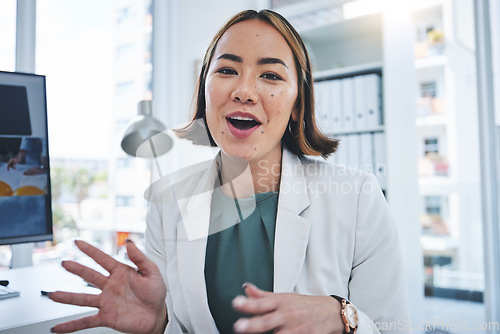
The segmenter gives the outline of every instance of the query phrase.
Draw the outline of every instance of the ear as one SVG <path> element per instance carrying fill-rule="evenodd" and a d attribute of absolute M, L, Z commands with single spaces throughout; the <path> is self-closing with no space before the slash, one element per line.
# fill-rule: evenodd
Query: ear
<path fill-rule="evenodd" d="M 292 119 L 294 122 L 298 122 L 299 118 L 299 113 L 298 108 L 294 108 L 292 111 L 291 115 Z"/>

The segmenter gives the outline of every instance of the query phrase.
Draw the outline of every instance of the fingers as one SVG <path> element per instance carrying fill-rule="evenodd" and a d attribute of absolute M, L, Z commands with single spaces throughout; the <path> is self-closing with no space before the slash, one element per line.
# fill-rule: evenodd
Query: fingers
<path fill-rule="evenodd" d="M 259 289 L 258 287 L 251 283 L 247 282 L 245 282 L 242 287 L 245 289 L 245 292 L 248 297 L 258 298 L 267 296 L 268 295 L 273 293 L 269 292 Z"/>
<path fill-rule="evenodd" d="M 277 309 L 279 305 L 279 296 L 272 297 L 268 298 L 261 298 L 257 299 L 253 298 L 247 298 L 243 296 L 237 296 L 232 303 L 234 309 L 239 312 L 247 314 L 262 314 L 266 313 L 271 312 Z"/>
<path fill-rule="evenodd" d="M 74 305 L 78 306 L 97 307 L 99 306 L 99 295 L 88 294 L 82 293 L 75 293 L 59 291 L 49 293 L 48 297 L 52 300 L 60 303 Z"/>
<path fill-rule="evenodd" d="M 249 298 L 242 296 L 237 296 L 233 301 L 233 308 L 238 311 L 243 313 L 250 314 L 261 314 L 273 311 L 279 306 L 279 300 L 278 302 L 279 295 L 259 289 L 258 287 L 251 283 L 245 282 L 243 285 L 246 294 Z M 264 298 L 269 297 L 271 298 Z"/>
<path fill-rule="evenodd" d="M 120 262 L 114 259 L 110 256 L 97 248 L 81 240 L 76 240 L 75 243 L 78 248 L 84 253 L 93 259 L 97 263 L 103 267 L 106 270 L 111 273 L 120 265 Z"/>
<path fill-rule="evenodd" d="M 280 328 L 283 324 L 283 320 L 279 313 L 275 312 L 283 301 L 283 296 L 281 294 L 277 294 L 259 289 L 254 285 L 250 283 L 245 283 L 243 286 L 248 297 L 238 296 L 233 300 L 233 308 L 240 313 L 256 315 L 250 319 L 244 318 L 239 319 L 234 325 L 234 331 L 237 333 L 259 333 L 266 332 Z"/>
<path fill-rule="evenodd" d="M 87 282 L 102 290 L 105 285 L 107 281 L 107 277 L 100 273 L 92 269 L 73 261 L 62 261 L 62 265 L 67 271 L 76 275 L 82 278 Z"/>
<path fill-rule="evenodd" d="M 241 318 L 237 321 L 235 323 L 233 327 L 235 333 L 263 333 L 271 331 L 281 327 L 284 324 L 281 318 L 275 314 L 267 314 L 260 316 L 252 317 L 251 319 Z"/>
<path fill-rule="evenodd" d="M 143 274 L 147 275 L 152 273 L 156 269 L 156 265 L 150 260 L 145 256 L 145 254 L 140 251 L 137 247 L 131 240 L 127 239 L 126 245 L 128 257 L 137 267 L 139 271 Z"/>
<path fill-rule="evenodd" d="M 56 325 L 51 330 L 52 333 L 69 333 L 89 328 L 99 327 L 101 324 L 98 315 L 94 315 L 79 319 L 70 321 Z"/>

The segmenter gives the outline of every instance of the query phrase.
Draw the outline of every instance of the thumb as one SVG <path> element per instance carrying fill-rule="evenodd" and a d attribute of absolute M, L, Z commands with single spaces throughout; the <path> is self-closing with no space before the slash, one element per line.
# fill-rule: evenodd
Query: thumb
<path fill-rule="evenodd" d="M 126 245 L 127 253 L 129 258 L 137 267 L 140 272 L 145 275 L 151 275 L 154 271 L 156 269 L 156 265 L 152 261 L 147 258 L 145 254 L 140 251 L 137 247 L 134 242 L 133 243 L 130 239 L 126 239 Z"/>
<path fill-rule="evenodd" d="M 243 285 L 243 287 L 245 290 L 245 292 L 248 297 L 259 298 L 264 297 L 269 294 L 271 293 L 266 291 L 265 291 L 258 288 L 258 287 L 251 283 L 247 282 L 246 281 Z"/>

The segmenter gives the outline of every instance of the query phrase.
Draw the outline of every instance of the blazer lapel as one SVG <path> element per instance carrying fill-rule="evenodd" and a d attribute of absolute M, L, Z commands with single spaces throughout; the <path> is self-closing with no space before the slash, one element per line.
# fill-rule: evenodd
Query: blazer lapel
<path fill-rule="evenodd" d="M 215 180 L 217 176 L 217 165 L 216 158 L 207 170 L 203 175 L 189 198 L 185 198 L 177 199 L 183 220 L 177 225 L 177 248 L 179 281 L 192 326 L 192 330 L 196 333 L 218 333 L 217 329 L 209 308 L 208 304 L 204 272 L 205 259 L 207 239 L 209 227 L 210 206 Z"/>
<path fill-rule="evenodd" d="M 310 226 L 310 221 L 300 216 L 300 213 L 307 208 L 310 204 L 306 181 L 300 159 L 287 150 L 283 150 L 282 165 L 282 170 L 276 224 L 274 258 L 274 292 L 292 292 L 300 274 L 304 261 L 309 238 Z"/>
<path fill-rule="evenodd" d="M 213 333 L 218 333 L 217 329 L 208 305 L 204 271 L 206 248 L 209 227 L 210 205 L 218 168 L 215 158 L 213 162 L 203 175 L 189 198 L 178 199 L 179 206 L 182 216 L 182 222 L 178 224 L 177 247 L 179 281 L 194 332 Z M 292 292 L 300 274 L 304 261 L 309 237 L 310 221 L 299 214 L 310 205 L 306 182 L 300 160 L 290 152 L 283 150 L 282 171 L 276 223 L 274 259 L 274 292 Z"/>

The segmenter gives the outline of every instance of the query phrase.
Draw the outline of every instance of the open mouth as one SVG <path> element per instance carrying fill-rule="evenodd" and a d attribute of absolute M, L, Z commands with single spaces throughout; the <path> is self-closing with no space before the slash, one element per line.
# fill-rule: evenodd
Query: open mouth
<path fill-rule="evenodd" d="M 247 130 L 257 126 L 261 125 L 261 123 L 251 118 L 239 116 L 235 116 L 231 117 L 226 118 L 230 124 L 234 127 L 239 130 Z"/>

